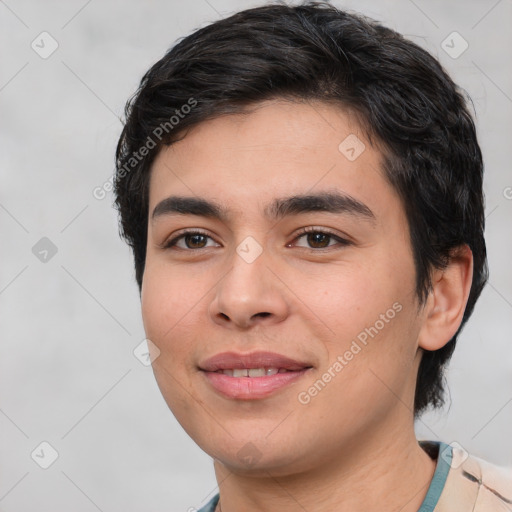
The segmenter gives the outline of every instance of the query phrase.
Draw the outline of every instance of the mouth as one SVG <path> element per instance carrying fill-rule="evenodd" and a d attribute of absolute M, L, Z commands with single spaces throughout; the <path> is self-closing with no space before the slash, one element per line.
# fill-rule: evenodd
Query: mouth
<path fill-rule="evenodd" d="M 204 375 L 207 381 L 215 391 L 227 398 L 245 400 L 260 399 L 265 398 L 304 376 L 313 366 L 307 362 L 295 360 L 280 354 L 268 352 L 256 352 L 249 354 L 243 354 L 231 352 L 225 352 L 208 359 L 199 365 L 199 369 Z"/>
<path fill-rule="evenodd" d="M 278 373 L 283 373 L 295 371 L 289 369 L 273 367 L 269 367 L 267 368 L 246 368 L 240 369 L 236 368 L 230 369 L 219 369 L 214 373 L 220 373 L 232 377 L 239 378 L 244 377 L 257 378 L 274 375 Z"/>

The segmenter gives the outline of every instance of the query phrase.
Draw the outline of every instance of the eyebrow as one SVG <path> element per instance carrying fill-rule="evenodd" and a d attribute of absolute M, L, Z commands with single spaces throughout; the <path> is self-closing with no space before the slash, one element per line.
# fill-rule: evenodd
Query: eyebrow
<path fill-rule="evenodd" d="M 347 194 L 336 192 L 326 192 L 317 194 L 295 195 L 283 198 L 278 198 L 264 208 L 264 214 L 268 219 L 276 221 L 288 216 L 314 212 L 325 212 L 339 214 L 350 214 L 373 222 L 376 217 L 367 205 Z M 152 221 L 162 216 L 173 215 L 194 215 L 217 219 L 223 222 L 228 222 L 231 217 L 229 210 L 221 204 L 198 197 L 170 196 L 158 203 L 154 209 L 151 217 Z"/>

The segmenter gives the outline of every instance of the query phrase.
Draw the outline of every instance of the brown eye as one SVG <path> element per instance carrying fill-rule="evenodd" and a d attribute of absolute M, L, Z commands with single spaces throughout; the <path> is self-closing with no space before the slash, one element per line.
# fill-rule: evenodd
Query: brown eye
<path fill-rule="evenodd" d="M 314 248 L 324 248 L 328 246 L 331 238 L 331 235 L 325 233 L 319 232 L 312 233 L 307 233 L 307 240 L 309 245 Z"/>
<path fill-rule="evenodd" d="M 165 249 L 170 249 L 177 248 L 183 250 L 196 250 L 211 247 L 216 245 L 218 246 L 212 238 L 206 234 L 196 231 L 191 231 L 189 232 L 185 232 L 168 241 L 164 246 Z"/>
<path fill-rule="evenodd" d="M 201 248 L 205 247 L 207 240 L 208 237 L 204 236 L 206 235 L 198 234 L 187 234 L 184 238 L 187 247 L 192 249 Z"/>
<path fill-rule="evenodd" d="M 353 243 L 332 233 L 318 229 L 307 228 L 297 235 L 292 245 L 298 247 L 309 249 L 328 249 L 337 247 L 339 248 L 350 245 Z"/>

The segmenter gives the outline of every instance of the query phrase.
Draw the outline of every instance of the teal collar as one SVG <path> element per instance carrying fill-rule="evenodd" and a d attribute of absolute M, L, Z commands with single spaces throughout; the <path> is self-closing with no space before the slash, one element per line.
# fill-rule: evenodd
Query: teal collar
<path fill-rule="evenodd" d="M 453 455 L 451 446 L 443 442 L 425 441 L 420 441 L 419 444 L 433 460 L 437 459 L 437 463 L 434 475 L 424 500 L 418 512 L 433 512 L 438 502 L 444 488 L 451 465 Z"/>

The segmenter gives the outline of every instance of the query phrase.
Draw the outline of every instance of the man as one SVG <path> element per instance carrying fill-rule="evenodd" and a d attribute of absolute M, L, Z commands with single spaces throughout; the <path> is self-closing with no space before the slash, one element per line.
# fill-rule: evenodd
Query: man
<path fill-rule="evenodd" d="M 512 504 L 511 473 L 467 454 L 462 448 L 437 442 L 417 442 L 413 428 L 415 416 L 443 403 L 442 371 L 487 279 L 482 182 L 483 163 L 473 124 L 460 91 L 433 57 L 392 30 L 324 3 L 310 3 L 293 7 L 277 4 L 246 10 L 205 27 L 182 40 L 147 72 L 127 109 L 127 120 L 117 148 L 116 204 L 120 212 L 121 232 L 133 249 L 145 331 L 150 342 L 155 376 L 166 402 L 184 429 L 212 458 L 220 491 L 201 511 L 292 511 L 373 510 L 410 512 L 511 510 Z"/>

